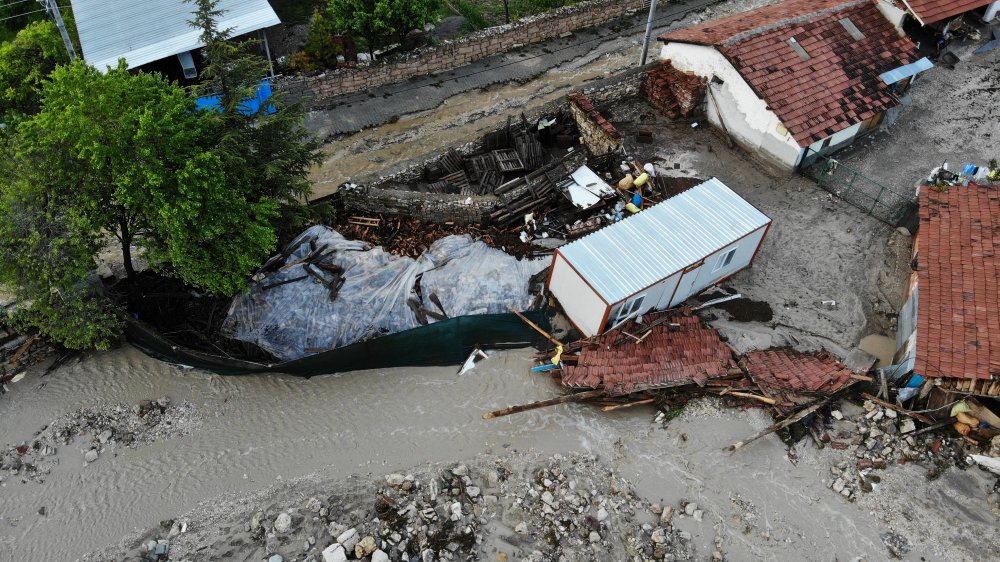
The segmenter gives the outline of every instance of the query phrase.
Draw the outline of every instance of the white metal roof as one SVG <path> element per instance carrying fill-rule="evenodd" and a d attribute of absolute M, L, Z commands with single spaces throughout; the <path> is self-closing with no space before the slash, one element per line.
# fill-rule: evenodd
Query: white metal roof
<path fill-rule="evenodd" d="M 178 0 L 70 0 L 84 57 L 87 62 L 102 71 L 117 66 L 118 59 L 125 58 L 129 69 L 203 46 L 199 38 L 201 32 L 187 23 L 194 18 L 195 4 Z M 224 11 L 219 17 L 219 29 L 231 29 L 232 37 L 279 24 L 280 21 L 267 0 L 219 0 L 217 8 Z"/>
<path fill-rule="evenodd" d="M 720 250 L 733 242 L 770 223 L 770 219 L 716 178 L 712 178 L 674 197 L 562 247 L 557 250 L 593 288 L 609 303 L 619 302 Z"/>

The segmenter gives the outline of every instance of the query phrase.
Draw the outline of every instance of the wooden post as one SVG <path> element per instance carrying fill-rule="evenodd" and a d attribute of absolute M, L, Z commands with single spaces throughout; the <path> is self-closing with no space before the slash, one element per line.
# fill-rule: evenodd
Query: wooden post
<path fill-rule="evenodd" d="M 531 327 L 537 331 L 544 336 L 553 343 L 558 346 L 564 345 L 558 340 L 535 324 L 520 312 L 510 306 L 510 310 Z"/>
<path fill-rule="evenodd" d="M 483 415 L 483 419 L 492 419 L 526 411 L 554 405 L 577 402 L 606 396 L 606 391 L 602 390 L 593 390 L 579 393 L 570 394 L 555 398 L 518 406 L 514 406 L 487 413 Z"/>
<path fill-rule="evenodd" d="M 862 393 L 862 397 L 884 407 L 911 417 L 925 424 L 930 425 L 935 423 L 933 419 L 918 413 L 910 411 L 883 400 L 881 400 L 867 393 Z"/>
<path fill-rule="evenodd" d="M 725 448 L 725 450 L 734 451 L 758 439 L 788 426 L 804 418 L 832 401 L 834 397 L 829 397 L 797 413 L 781 422 L 772 425 L 746 439 L 733 444 Z"/>

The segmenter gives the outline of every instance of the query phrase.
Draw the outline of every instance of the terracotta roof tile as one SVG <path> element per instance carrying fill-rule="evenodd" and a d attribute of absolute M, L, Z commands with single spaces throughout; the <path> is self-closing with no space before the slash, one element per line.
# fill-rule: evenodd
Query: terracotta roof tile
<path fill-rule="evenodd" d="M 989 4 L 993 0 L 907 0 L 907 4 L 913 14 L 925 25 L 931 24 Z"/>
<path fill-rule="evenodd" d="M 984 379 L 1000 376 L 1000 283 L 996 282 L 1000 274 L 1000 196 L 996 188 L 972 184 L 967 187 L 952 187 L 943 192 L 924 186 L 920 196 L 920 228 L 918 234 L 919 253 L 917 273 L 919 281 L 915 372 L 928 377 L 950 377 L 966 379 Z"/>
<path fill-rule="evenodd" d="M 813 353 L 802 353 L 789 349 L 770 349 L 763 351 L 754 351 L 747 353 L 744 367 L 757 385 L 770 394 L 787 391 L 798 392 L 817 392 L 830 393 L 838 391 L 850 382 L 852 371 L 827 352 Z"/>
<path fill-rule="evenodd" d="M 620 395 L 647 389 L 677 386 L 695 383 L 701 385 L 710 379 L 726 376 L 728 367 L 735 367 L 733 352 L 720 338 L 716 331 L 707 327 L 697 317 L 677 316 L 653 328 L 652 333 L 641 343 L 630 341 L 608 348 L 623 335 L 617 330 L 594 339 L 594 343 L 582 348 L 576 365 L 566 365 L 563 372 L 562 384 L 576 388 L 603 388 L 611 395 Z M 680 324 L 680 329 L 672 330 L 665 323 Z M 623 328 L 628 330 L 637 327 L 631 323 Z"/>
<path fill-rule="evenodd" d="M 714 46 L 722 52 L 781 121 L 801 146 L 807 146 L 897 104 L 889 88 L 879 77 L 881 73 L 914 62 L 919 58 L 915 45 L 907 38 L 901 36 L 870 0 L 789 0 L 677 31 L 660 37 L 664 41 L 686 42 Z M 856 41 L 839 22 L 846 16 L 865 36 Z M 811 57 L 804 61 L 787 42 L 793 36 Z"/>

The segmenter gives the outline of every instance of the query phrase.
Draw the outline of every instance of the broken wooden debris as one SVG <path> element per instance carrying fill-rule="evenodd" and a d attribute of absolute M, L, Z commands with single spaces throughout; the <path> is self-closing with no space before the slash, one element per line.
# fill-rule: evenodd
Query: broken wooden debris
<path fill-rule="evenodd" d="M 594 390 L 564 395 L 551 399 L 540 401 L 518 406 L 513 406 L 490 412 L 483 415 L 483 419 L 491 419 L 531 410 L 542 408 L 554 405 L 578 402 L 604 397 L 607 394 L 602 390 Z"/>

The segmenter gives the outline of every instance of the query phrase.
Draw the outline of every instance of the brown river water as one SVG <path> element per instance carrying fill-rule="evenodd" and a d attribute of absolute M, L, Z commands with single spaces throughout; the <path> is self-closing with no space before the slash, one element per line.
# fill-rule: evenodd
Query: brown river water
<path fill-rule="evenodd" d="M 737 493 L 767 514 L 766 527 L 795 541 L 760 544 L 761 538 L 732 531 L 739 560 L 794 553 L 802 541 L 848 557 L 883 549 L 856 506 L 840 501 L 816 481 L 825 467 L 818 458 L 796 466 L 785 460 L 785 448 L 777 439 L 761 441 L 737 455 L 723 452 L 722 447 L 770 423 L 763 411 L 720 410 L 708 403 L 693 407 L 665 428 L 652 422 L 654 410 L 644 407 L 602 413 L 598 408 L 582 405 L 559 406 L 494 420 L 482 420 L 485 411 L 555 396 L 560 390 L 549 377 L 528 374 L 533 350 L 499 351 L 462 376 L 457 367 L 403 368 L 320 376 L 308 380 L 283 376 L 223 377 L 161 363 L 130 347 L 94 355 L 44 376 L 35 371 L 0 397 L 0 442 L 21 443 L 60 415 L 90 405 L 120 403 L 132 404 L 166 395 L 174 402 L 191 401 L 202 421 L 192 434 L 106 454 L 87 467 L 82 460 L 81 439 L 57 450 L 58 463 L 44 483 L 22 482 L 6 475 L 0 491 L 0 561 L 74 561 L 89 552 L 180 515 L 215 497 L 233 496 L 306 475 L 335 478 L 356 474 L 376 477 L 426 462 L 455 461 L 510 450 L 550 452 L 588 451 L 602 457 L 650 499 L 675 504 L 682 496 L 699 502 L 725 535 Z M 715 536 L 712 523 L 701 523 L 689 530 L 707 546 Z M 842 533 L 856 538 L 844 542 Z"/>

